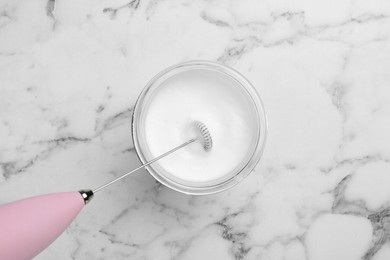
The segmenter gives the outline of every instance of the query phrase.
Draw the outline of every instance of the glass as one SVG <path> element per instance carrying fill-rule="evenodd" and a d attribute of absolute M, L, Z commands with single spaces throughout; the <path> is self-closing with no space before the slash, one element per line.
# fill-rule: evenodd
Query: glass
<path fill-rule="evenodd" d="M 263 153 L 267 131 L 267 120 L 262 101 L 256 90 L 246 78 L 234 69 L 228 67 L 214 62 L 206 61 L 189 61 L 169 67 L 158 74 L 149 82 L 140 94 L 134 108 L 132 120 L 132 137 L 137 154 L 142 163 L 146 163 L 153 158 L 147 146 L 144 133 L 144 124 L 145 112 L 152 101 L 153 97 L 158 93 L 159 88 L 164 87 L 165 83 L 172 77 L 193 70 L 206 70 L 210 72 L 222 74 L 229 78 L 237 87 L 241 89 L 246 96 L 257 116 L 256 129 L 256 137 L 253 141 L 253 145 L 239 167 L 235 168 L 231 174 L 226 174 L 227 178 L 223 178 L 219 179 L 215 182 L 201 183 L 191 183 L 175 179 L 169 174 L 156 162 L 146 167 L 147 171 L 157 180 L 164 185 L 172 189 L 186 194 L 199 195 L 211 194 L 231 188 L 245 178 L 252 171 L 259 161 Z"/>

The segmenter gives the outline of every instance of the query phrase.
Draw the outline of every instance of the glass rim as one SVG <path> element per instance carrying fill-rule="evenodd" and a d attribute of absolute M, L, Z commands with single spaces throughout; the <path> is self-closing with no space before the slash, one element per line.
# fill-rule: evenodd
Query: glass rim
<path fill-rule="evenodd" d="M 241 87 L 248 93 L 254 104 L 259 127 L 258 128 L 254 150 L 250 156 L 249 160 L 230 178 L 218 184 L 200 187 L 201 186 L 190 186 L 178 183 L 165 177 L 154 168 L 150 166 L 145 167 L 148 172 L 158 181 L 165 186 L 182 193 L 193 195 L 202 195 L 211 194 L 223 191 L 236 185 L 251 173 L 260 160 L 264 150 L 268 127 L 267 122 L 267 117 L 265 112 L 263 103 L 257 91 L 247 78 L 234 69 L 216 62 L 201 60 L 194 60 L 180 63 L 169 67 L 163 70 L 153 77 L 143 89 L 139 95 L 134 107 L 133 111 L 131 128 L 133 143 L 138 157 L 143 164 L 148 162 L 143 152 L 140 142 L 140 127 L 139 122 L 149 94 L 152 87 L 165 76 L 170 74 L 174 75 L 186 71 L 193 69 L 205 69 L 211 71 L 217 71 L 229 76 L 234 80 L 238 82 Z"/>

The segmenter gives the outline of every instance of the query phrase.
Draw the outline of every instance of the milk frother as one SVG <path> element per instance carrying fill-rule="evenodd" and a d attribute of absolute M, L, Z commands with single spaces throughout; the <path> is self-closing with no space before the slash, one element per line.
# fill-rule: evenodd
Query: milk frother
<path fill-rule="evenodd" d="M 24 199 L 0 206 L 0 260 L 24 260 L 31 259 L 37 255 L 54 241 L 71 223 L 81 210 L 93 197 L 95 193 L 108 186 L 145 167 L 196 141 L 200 141 L 205 151 L 209 151 L 213 145 L 211 136 L 207 128 L 202 122 L 197 121 L 193 123 L 197 126 L 198 132 L 198 136 L 191 139 L 142 165 L 93 190 L 83 190 L 76 192 L 64 192 L 48 194 Z"/>

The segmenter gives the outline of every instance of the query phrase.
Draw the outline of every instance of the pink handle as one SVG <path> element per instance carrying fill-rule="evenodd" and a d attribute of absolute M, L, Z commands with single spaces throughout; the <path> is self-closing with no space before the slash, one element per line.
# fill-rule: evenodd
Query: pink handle
<path fill-rule="evenodd" d="M 52 243 L 68 226 L 73 220 L 84 206 L 84 200 L 79 192 L 65 192 L 61 193 L 56 193 L 38 196 L 21 200 L 0 206 L 0 260 L 22 260 L 31 259 Z"/>

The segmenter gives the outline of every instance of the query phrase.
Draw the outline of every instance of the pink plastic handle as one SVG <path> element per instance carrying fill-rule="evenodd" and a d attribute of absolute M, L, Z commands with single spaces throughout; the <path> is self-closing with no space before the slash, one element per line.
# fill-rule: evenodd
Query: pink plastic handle
<path fill-rule="evenodd" d="M 78 214 L 84 205 L 84 200 L 79 192 L 64 192 L 38 196 L 21 200 L 0 206 L 0 260 L 24 260 L 31 259 L 52 243 L 69 225 Z"/>

